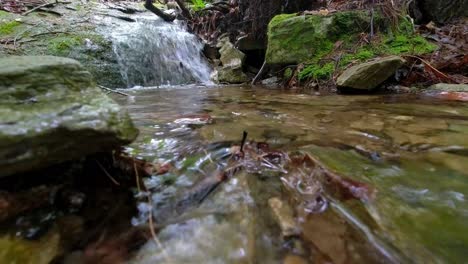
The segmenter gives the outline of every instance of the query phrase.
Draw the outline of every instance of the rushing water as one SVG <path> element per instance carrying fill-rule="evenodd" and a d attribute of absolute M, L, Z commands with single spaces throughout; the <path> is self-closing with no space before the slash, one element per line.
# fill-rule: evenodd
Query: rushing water
<path fill-rule="evenodd" d="M 154 263 L 159 261 L 175 263 L 269 263 L 292 261 L 348 263 L 442 262 L 459 263 L 468 260 L 468 203 L 466 199 L 468 187 L 468 105 L 464 103 L 445 102 L 425 98 L 404 96 L 314 96 L 259 88 L 235 87 L 208 88 L 194 87 L 177 89 L 154 89 L 126 91 L 135 96 L 130 100 L 118 98 L 129 110 L 141 132 L 139 139 L 127 149 L 131 154 L 150 161 L 171 162 L 176 169 L 164 175 L 151 177 L 146 183 L 151 188 L 156 217 L 163 227 L 158 235 L 164 248 L 149 242 L 137 254 L 134 263 Z M 226 155 L 231 145 L 239 142 L 245 129 L 251 140 L 268 142 L 272 147 L 289 152 L 301 151 L 315 156 L 330 169 L 374 187 L 377 191 L 374 199 L 367 202 L 332 200 L 328 209 L 321 213 L 303 215 L 293 201 L 295 224 L 302 230 L 299 237 L 283 237 L 268 201 L 275 197 L 287 204 L 289 199 L 277 174 L 242 172 L 221 185 L 200 204 L 189 204 L 181 215 L 176 208 L 166 209 L 195 185 L 215 171 L 220 158 Z M 139 204 L 140 214 L 132 220 L 137 225 L 146 221 L 149 208 L 143 201 Z M 212 122 L 190 119 L 195 114 L 212 117 Z"/>
<path fill-rule="evenodd" d="M 176 21 L 173 23 L 168 23 L 153 15 L 135 17 L 137 23 L 119 23 L 117 27 L 112 31 L 111 36 L 113 45 L 113 49 L 120 67 L 121 73 L 128 87 L 139 86 L 150 86 L 173 85 L 193 83 L 198 83 L 207 84 L 211 83 L 210 78 L 211 69 L 206 60 L 202 55 L 203 43 L 194 35 L 187 32 L 182 21 Z"/>

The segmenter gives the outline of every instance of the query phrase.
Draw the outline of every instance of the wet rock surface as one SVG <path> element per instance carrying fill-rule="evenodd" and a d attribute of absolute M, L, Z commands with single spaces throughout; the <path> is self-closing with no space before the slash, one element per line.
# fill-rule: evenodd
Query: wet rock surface
<path fill-rule="evenodd" d="M 0 59 L 0 114 L 0 172 L 0 177 L 26 171 L 77 158 L 96 152 L 109 150 L 131 142 L 138 133 L 125 110 L 107 96 L 96 86 L 90 73 L 85 70 L 77 61 L 71 59 L 49 56 L 13 56 Z"/>
<path fill-rule="evenodd" d="M 56 13 L 43 12 L 39 10 L 31 13 L 26 16 L 0 11 L 0 25 L 12 25 L 8 31 L 0 31 L 0 56 L 17 55 L 47 55 L 69 57 L 78 61 L 95 77 L 98 84 L 108 87 L 122 87 L 126 85 L 121 75 L 117 57 L 114 53 L 111 40 L 108 35 L 109 28 L 118 25 L 130 23 L 118 17 L 138 16 L 139 9 L 132 15 L 123 14 L 123 11 L 118 11 L 116 6 L 93 2 L 86 4 L 76 0 L 54 5 L 46 9 Z"/>

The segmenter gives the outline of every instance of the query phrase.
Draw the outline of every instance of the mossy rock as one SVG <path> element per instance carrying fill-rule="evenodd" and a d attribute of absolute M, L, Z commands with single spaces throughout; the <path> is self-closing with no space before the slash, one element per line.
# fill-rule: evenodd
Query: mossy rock
<path fill-rule="evenodd" d="M 351 41 L 357 38 L 358 33 L 367 31 L 370 26 L 370 19 L 367 11 L 349 11 L 345 12 L 341 12 L 326 16 L 318 15 L 309 15 L 283 14 L 275 16 L 268 25 L 268 43 L 266 55 L 266 62 L 269 64 L 295 64 L 308 61 L 313 61 L 331 52 L 336 41 L 341 40 Z M 375 20 L 376 28 L 383 27 L 382 19 L 378 15 Z"/>
<path fill-rule="evenodd" d="M 0 177 L 44 167 L 57 163 L 82 157 L 95 152 L 110 150 L 133 141 L 138 133 L 126 111 L 122 110 L 120 106 L 107 96 L 96 86 L 91 74 L 82 67 L 79 62 L 71 59 L 51 56 L 11 56 L 0 59 Z"/>
<path fill-rule="evenodd" d="M 308 15 L 284 14 L 275 16 L 269 24 L 268 39 L 268 46 L 266 54 L 266 63 L 270 64 L 304 64 L 304 68 L 297 74 L 300 82 L 309 80 L 328 81 L 335 72 L 343 70 L 351 64 L 363 62 L 373 58 L 391 55 L 420 55 L 432 52 L 437 49 L 436 45 L 430 43 L 421 36 L 414 33 L 414 25 L 407 19 L 402 17 L 396 26 L 392 26 L 391 22 L 386 20 L 379 12 L 375 12 L 374 23 L 374 31 L 375 35 L 370 43 L 362 42 L 363 33 L 369 33 L 371 24 L 370 17 L 367 11 L 344 11 L 325 16 L 319 15 Z"/>

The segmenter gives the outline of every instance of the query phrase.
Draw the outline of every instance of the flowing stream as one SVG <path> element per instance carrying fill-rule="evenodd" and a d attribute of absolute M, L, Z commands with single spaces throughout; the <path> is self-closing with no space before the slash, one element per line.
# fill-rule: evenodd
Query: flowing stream
<path fill-rule="evenodd" d="M 468 259 L 468 203 L 466 199 L 468 187 L 468 103 L 448 102 L 415 96 L 315 96 L 271 89 L 232 86 L 208 88 L 192 86 L 167 89 L 127 89 L 134 99 L 117 98 L 130 112 L 141 132 L 140 137 L 126 150 L 137 157 L 156 162 L 170 162 L 177 169 L 161 176 L 153 176 L 145 181 L 151 190 L 155 217 L 163 226 L 159 234 L 163 249 L 150 240 L 138 253 L 132 263 L 158 263 L 170 259 L 170 263 L 276 263 L 288 260 L 316 263 L 371 263 L 432 262 L 459 263 Z M 291 153 L 298 152 L 307 153 L 317 158 L 330 169 L 376 189 L 375 197 L 368 201 L 331 199 L 328 209 L 320 213 L 305 213 L 301 208 L 301 198 L 292 201 L 281 180 L 287 173 L 276 173 L 243 171 L 222 184 L 205 198 L 202 203 L 189 201 L 182 215 L 176 208 L 169 209 L 178 198 L 217 169 L 217 162 L 228 153 L 231 145 L 240 143 L 244 129 L 250 140 L 267 142 L 273 148 Z M 270 204 L 272 198 L 291 204 L 294 210 L 294 222 L 301 231 L 299 236 L 287 237 L 282 236 Z M 138 206 L 141 213 L 133 218 L 134 225 L 145 223 L 149 206 L 143 201 Z"/>

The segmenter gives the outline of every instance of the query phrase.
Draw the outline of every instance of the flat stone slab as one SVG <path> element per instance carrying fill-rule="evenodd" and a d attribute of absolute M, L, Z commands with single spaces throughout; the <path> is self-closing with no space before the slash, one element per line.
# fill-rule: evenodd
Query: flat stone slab
<path fill-rule="evenodd" d="M 133 125 L 129 116 L 117 103 L 103 93 L 95 84 L 90 73 L 83 68 L 77 61 L 71 59 L 51 56 L 13 56 L 0 59 L 0 177 L 45 167 L 57 163 L 82 157 L 96 152 L 107 151 L 132 141 L 136 138 L 138 131 Z"/>
<path fill-rule="evenodd" d="M 387 56 L 389 57 L 380 58 L 373 61 L 360 64 L 351 67 L 346 70 L 338 77 L 337 82 L 338 87 L 345 87 L 357 89 L 367 89 L 365 90 L 373 89 L 377 87 L 390 77 L 405 63 L 404 59 L 398 56 Z"/>
<path fill-rule="evenodd" d="M 429 87 L 428 90 L 441 91 L 460 92 L 468 92 L 468 85 L 466 84 L 456 84 L 438 83 L 440 84 L 436 84 Z"/>

